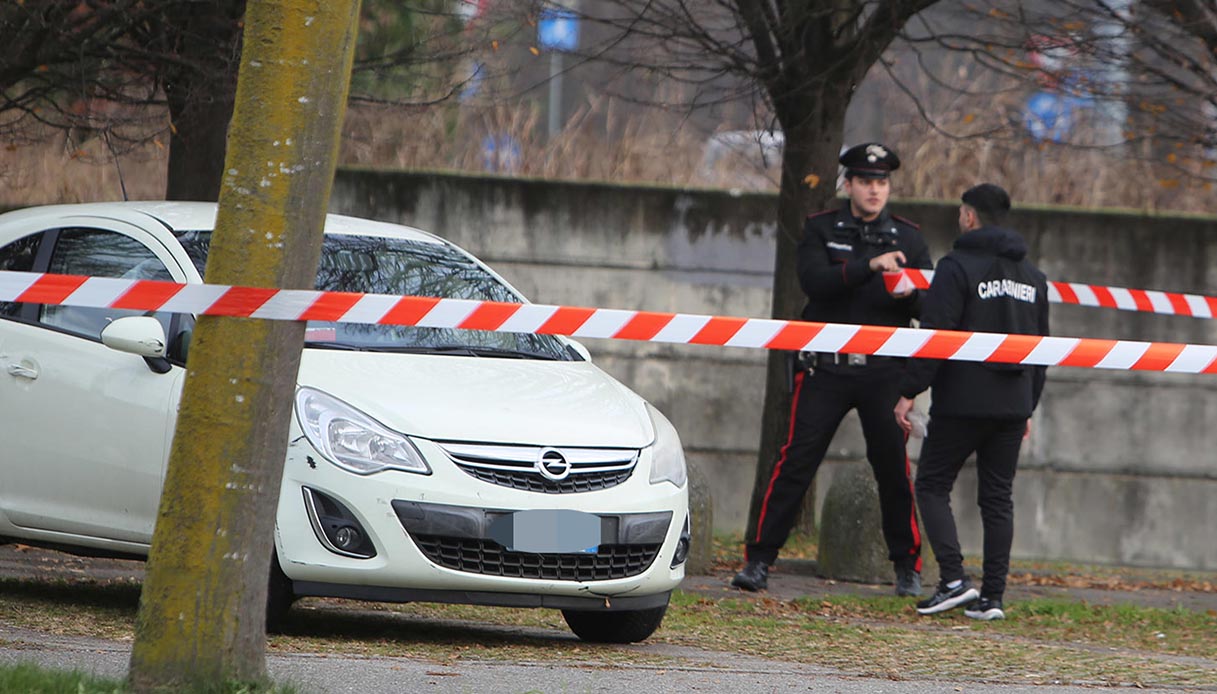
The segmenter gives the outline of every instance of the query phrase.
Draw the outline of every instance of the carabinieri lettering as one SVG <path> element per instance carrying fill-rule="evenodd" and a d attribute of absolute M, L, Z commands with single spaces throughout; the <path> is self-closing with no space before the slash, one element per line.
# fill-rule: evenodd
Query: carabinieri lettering
<path fill-rule="evenodd" d="M 978 296 L 983 299 L 1006 297 L 1030 303 L 1036 303 L 1036 290 L 1034 286 L 1007 279 L 984 281 L 978 284 Z"/>

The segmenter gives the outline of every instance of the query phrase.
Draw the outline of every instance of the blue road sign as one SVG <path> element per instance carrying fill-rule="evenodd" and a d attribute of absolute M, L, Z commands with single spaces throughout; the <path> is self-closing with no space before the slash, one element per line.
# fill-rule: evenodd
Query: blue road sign
<path fill-rule="evenodd" d="M 501 133 L 486 135 L 482 141 L 482 156 L 484 169 L 491 172 L 506 173 L 516 173 L 519 169 L 522 162 L 521 146 L 510 134 Z"/>
<path fill-rule="evenodd" d="M 1059 143 L 1067 136 L 1073 125 L 1073 113 L 1076 105 L 1073 98 L 1050 92 L 1040 91 L 1033 94 L 1026 103 L 1024 114 L 1025 125 L 1033 137 L 1038 140 L 1051 140 Z"/>
<path fill-rule="evenodd" d="M 577 47 L 579 28 L 575 14 L 569 10 L 547 9 L 542 12 L 538 24 L 538 42 L 541 48 L 549 50 L 570 51 Z"/>

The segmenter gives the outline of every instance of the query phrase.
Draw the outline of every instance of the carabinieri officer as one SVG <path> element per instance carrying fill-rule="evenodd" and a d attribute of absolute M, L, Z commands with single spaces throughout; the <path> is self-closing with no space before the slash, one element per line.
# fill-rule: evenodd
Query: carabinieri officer
<path fill-rule="evenodd" d="M 750 592 L 767 588 L 768 573 L 791 530 L 802 501 L 842 419 L 851 410 L 857 410 L 866 442 L 867 456 L 878 486 L 884 535 L 896 573 L 896 594 L 920 595 L 920 543 L 905 447 L 906 437 L 890 414 L 898 398 L 896 387 L 906 360 L 860 354 L 804 353 L 803 367 L 795 375 L 791 429 L 777 460 L 760 511 L 757 527 L 748 533 L 745 566 L 734 578 L 731 584 Z M 906 267 L 931 269 L 930 253 L 916 224 L 889 213 L 890 175 L 901 163 L 895 152 L 880 143 L 864 143 L 848 149 L 839 159 L 844 168 L 844 189 L 849 199 L 840 207 L 808 216 L 798 248 L 797 269 L 800 284 L 808 300 L 801 317 L 808 321 L 907 327 L 918 312 L 918 291 L 894 295 L 888 293 L 882 274 Z"/>

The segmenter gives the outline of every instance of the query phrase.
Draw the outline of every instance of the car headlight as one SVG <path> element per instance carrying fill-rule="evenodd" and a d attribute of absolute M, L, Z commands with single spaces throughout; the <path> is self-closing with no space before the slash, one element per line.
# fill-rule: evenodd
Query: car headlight
<path fill-rule="evenodd" d="M 684 486 L 687 480 L 686 464 L 678 433 L 669 421 L 657 410 L 648 403 L 647 408 L 656 436 L 652 449 L 652 467 L 649 481 L 653 484 L 669 482 L 679 488 Z"/>
<path fill-rule="evenodd" d="M 417 449 L 406 437 L 383 426 L 364 413 L 325 393 L 309 388 L 299 388 L 296 395 L 296 414 L 302 430 L 309 441 L 320 454 L 339 467 L 357 474 L 366 475 L 390 469 L 429 475 L 431 470 Z"/>

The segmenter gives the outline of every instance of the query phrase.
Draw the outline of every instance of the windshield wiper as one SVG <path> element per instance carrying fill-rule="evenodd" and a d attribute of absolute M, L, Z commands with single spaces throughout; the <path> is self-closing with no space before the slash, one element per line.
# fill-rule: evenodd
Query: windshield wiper
<path fill-rule="evenodd" d="M 506 358 L 532 359 L 547 360 L 561 360 L 558 356 L 548 353 L 525 350 L 520 350 L 490 347 L 474 347 L 470 350 L 475 352 L 480 356 Z"/>
<path fill-rule="evenodd" d="M 422 354 L 439 354 L 469 356 L 483 356 L 470 347 L 458 345 L 447 345 L 425 346 L 418 345 L 416 346 L 368 346 L 363 349 L 367 351 L 395 353 Z"/>
<path fill-rule="evenodd" d="M 364 347 L 347 343 L 327 341 L 321 341 L 305 340 L 304 345 L 306 348 L 335 350 L 352 351 L 365 351 Z"/>

